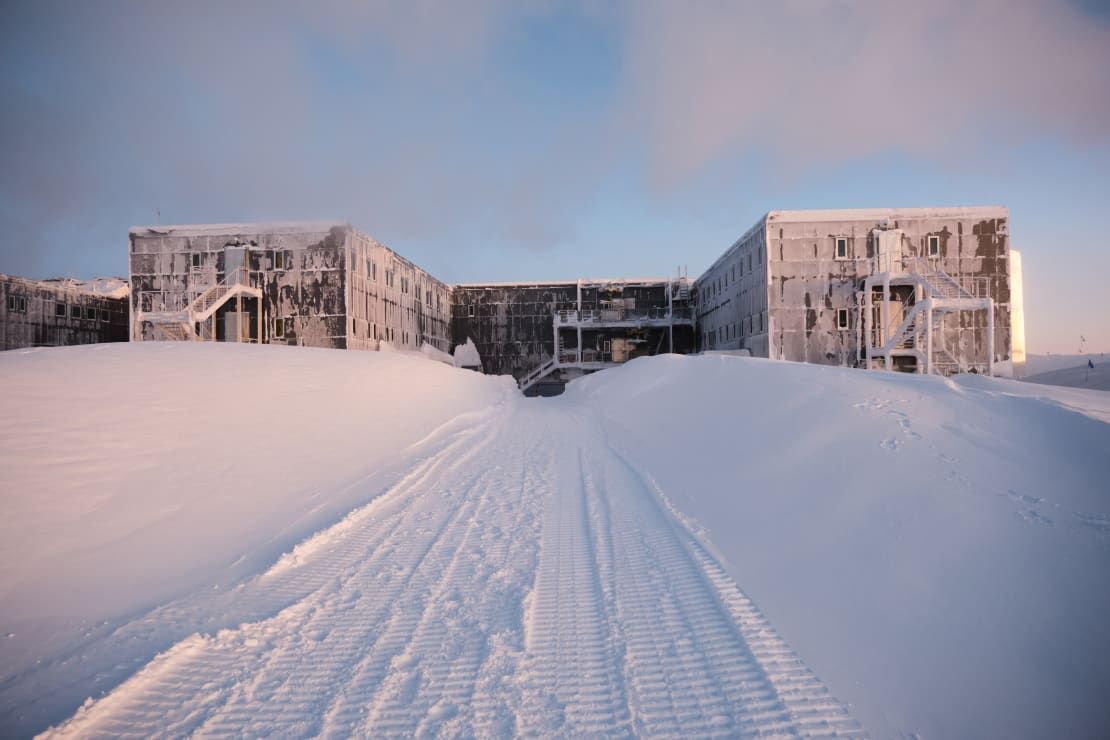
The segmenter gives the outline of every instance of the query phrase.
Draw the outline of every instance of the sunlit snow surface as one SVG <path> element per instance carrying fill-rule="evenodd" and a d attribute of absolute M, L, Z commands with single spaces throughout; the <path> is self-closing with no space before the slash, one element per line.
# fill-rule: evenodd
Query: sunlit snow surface
<path fill-rule="evenodd" d="M 987 737 L 1101 736 L 1110 724 L 1110 394 L 970 377 L 949 381 L 725 357 L 655 357 L 578 381 L 559 399 L 523 399 L 511 383 L 403 354 L 167 343 L 0 353 L 0 466 L 5 516 L 0 519 L 0 723 L 5 735 L 53 729 L 60 734 L 409 735 L 806 735 L 849 734 Z"/>

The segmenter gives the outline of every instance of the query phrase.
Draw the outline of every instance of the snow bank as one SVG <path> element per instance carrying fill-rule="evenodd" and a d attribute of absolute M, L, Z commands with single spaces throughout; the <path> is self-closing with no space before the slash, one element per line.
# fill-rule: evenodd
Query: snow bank
<path fill-rule="evenodd" d="M 595 408 L 611 445 L 657 482 L 678 514 L 689 521 L 726 561 L 731 574 L 794 649 L 876 737 L 916 733 L 926 737 L 1097 737 L 1110 725 L 1110 492 L 1110 393 L 1060 389 L 968 375 L 952 380 L 729 357 L 661 357 L 642 360 L 571 383 L 562 402 Z"/>
<path fill-rule="evenodd" d="M 511 380 L 489 378 L 402 353 L 345 352 L 284 347 L 190 343 L 143 343 L 0 352 L 0 384 L 5 390 L 0 412 L 0 469 L 3 481 L 3 514 L 0 518 L 0 635 L 0 675 L 0 684 L 31 665 L 74 649 L 88 630 L 198 589 L 222 588 L 266 567 L 292 546 L 376 495 L 388 477 L 405 471 L 437 444 L 437 433 L 448 423 L 491 414 L 519 397 Z"/>
<path fill-rule="evenodd" d="M 467 338 L 466 344 L 457 345 L 454 349 L 453 360 L 456 367 L 465 368 L 481 368 L 481 358 L 476 346 L 471 338 Z"/>

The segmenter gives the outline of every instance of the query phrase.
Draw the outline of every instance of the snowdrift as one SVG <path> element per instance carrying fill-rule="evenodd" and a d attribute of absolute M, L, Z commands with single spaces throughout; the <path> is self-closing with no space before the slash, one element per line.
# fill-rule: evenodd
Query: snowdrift
<path fill-rule="evenodd" d="M 6 733 L 31 733 L 66 720 L 87 697 L 101 698 L 164 652 L 238 626 L 188 612 L 196 594 L 224 591 L 314 556 L 314 533 L 343 526 L 346 516 L 402 480 L 419 484 L 421 460 L 448 458 L 485 432 L 529 448 L 513 452 L 513 465 L 551 464 L 571 484 L 581 480 L 566 438 L 612 449 L 637 470 L 611 479 L 642 479 L 715 557 L 775 630 L 874 736 L 989 737 L 1102 736 L 1110 721 L 1110 594 L 1110 394 L 969 376 L 946 380 L 720 356 L 648 358 L 573 382 L 562 398 L 523 399 L 510 379 L 487 377 L 407 354 L 205 344 L 148 343 L 0 352 L 0 454 L 4 515 L 0 520 L 0 725 Z M 460 476 L 496 476 L 501 467 L 495 455 L 476 471 L 460 460 Z M 629 490 L 597 493 L 628 501 L 646 493 Z M 536 538 L 534 529 L 510 529 L 508 539 Z M 543 481 L 560 495 L 562 482 Z"/>
<path fill-rule="evenodd" d="M 4 514 L 0 519 L 0 635 L 0 685 L 39 662 L 67 655 L 93 632 L 108 630 L 119 620 L 198 589 L 221 589 L 265 568 L 307 536 L 342 517 L 412 465 L 413 455 L 436 443 L 435 432 L 447 423 L 490 414 L 518 394 L 511 379 L 492 379 L 403 353 L 344 352 L 303 348 L 199 343 L 142 343 L 0 352 L 0 459 Z M 0 705 L 1 713 L 20 700 L 9 694 Z"/>
<path fill-rule="evenodd" d="M 1110 724 L 1110 588 L 1110 395 L 972 376 L 950 380 L 740 358 L 671 356 L 641 360 L 573 382 L 564 401 L 596 408 L 612 445 L 657 482 L 672 507 L 719 553 L 734 578 L 794 649 L 876 737 L 916 733 L 926 737 L 1099 737 Z"/>

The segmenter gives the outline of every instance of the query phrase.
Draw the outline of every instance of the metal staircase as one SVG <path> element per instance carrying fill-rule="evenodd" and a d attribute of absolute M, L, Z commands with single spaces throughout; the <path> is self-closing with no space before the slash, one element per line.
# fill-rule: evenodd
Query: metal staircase
<path fill-rule="evenodd" d="M 556 359 L 552 359 L 532 371 L 519 381 L 519 387 L 522 392 L 525 392 L 545 377 L 551 374 L 558 366 Z"/>
<path fill-rule="evenodd" d="M 994 351 L 994 311 L 987 278 L 977 277 L 956 279 L 928 260 L 909 257 L 876 265 L 889 267 L 865 279 L 860 296 L 866 346 L 861 352 L 867 367 L 947 375 L 959 372 L 992 372 Z M 985 361 L 971 361 L 953 354 L 945 344 L 944 315 L 965 311 L 987 311 L 987 344 Z"/>
<path fill-rule="evenodd" d="M 214 324 L 214 316 L 219 309 L 238 296 L 246 296 L 258 299 L 261 306 L 262 290 L 249 284 L 249 274 L 244 266 L 212 285 L 200 286 L 201 290 L 189 303 L 183 311 L 165 312 L 141 312 L 137 319 L 150 323 L 156 337 L 166 341 L 215 341 L 217 336 Z"/>

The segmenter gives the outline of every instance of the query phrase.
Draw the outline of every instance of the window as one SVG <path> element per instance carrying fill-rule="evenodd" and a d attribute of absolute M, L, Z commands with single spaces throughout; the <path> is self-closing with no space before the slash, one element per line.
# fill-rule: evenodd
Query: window
<path fill-rule="evenodd" d="M 848 239 L 845 237 L 835 237 L 835 259 L 839 260 L 848 259 Z"/>
<path fill-rule="evenodd" d="M 87 320 L 95 321 L 97 318 L 97 309 L 88 306 L 85 310 L 85 316 Z"/>
<path fill-rule="evenodd" d="M 285 338 L 285 318 L 277 318 L 275 322 L 274 334 L 275 338 Z"/>
<path fill-rule="evenodd" d="M 846 331 L 849 327 L 849 311 L 845 308 L 839 308 L 836 313 L 836 326 L 839 331 Z"/>
<path fill-rule="evenodd" d="M 376 282 L 376 263 L 371 261 L 370 266 L 370 275 L 372 280 Z"/>
<path fill-rule="evenodd" d="M 475 306 L 470 304 L 467 308 L 468 312 L 467 315 L 471 318 L 475 316 Z"/>
<path fill-rule="evenodd" d="M 752 254 L 749 252 L 747 256 L 748 258 L 747 263 L 748 261 L 748 271 L 751 272 L 752 268 Z"/>
<path fill-rule="evenodd" d="M 929 257 L 935 257 L 939 255 L 939 235 L 929 235 L 927 238 L 927 253 Z"/>
<path fill-rule="evenodd" d="M 60 303 L 56 303 L 55 310 L 55 316 L 57 317 L 64 318 L 67 313 L 67 307 L 65 303 L 58 302 Z"/>
<path fill-rule="evenodd" d="M 611 353 L 611 340 L 604 340 L 602 346 L 602 353 Z"/>
<path fill-rule="evenodd" d="M 26 298 L 21 296 L 8 296 L 8 310 L 12 312 L 26 312 L 27 309 Z"/>
<path fill-rule="evenodd" d="M 100 309 L 100 320 L 103 322 L 108 322 L 110 318 L 109 310 L 105 309 Z"/>
<path fill-rule="evenodd" d="M 191 265 L 194 270 L 200 269 L 201 265 L 201 255 L 198 253 L 193 253 L 191 256 Z"/>
<path fill-rule="evenodd" d="M 758 264 L 762 265 L 763 259 L 763 250 L 761 245 L 758 249 Z"/>
<path fill-rule="evenodd" d="M 72 319 L 80 319 L 82 315 L 82 311 L 80 306 L 72 306 L 71 308 L 70 315 Z"/>

